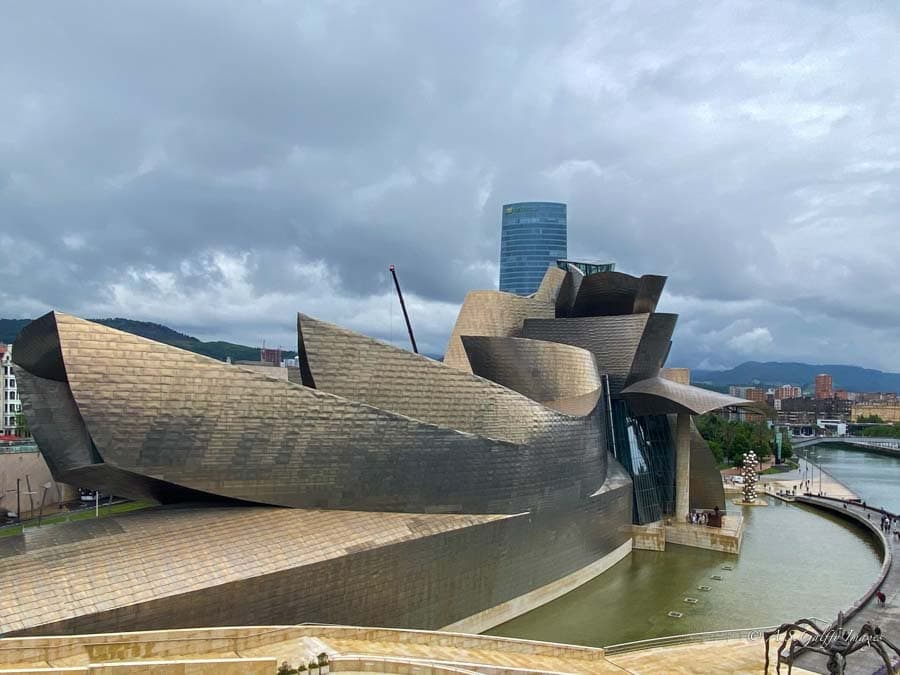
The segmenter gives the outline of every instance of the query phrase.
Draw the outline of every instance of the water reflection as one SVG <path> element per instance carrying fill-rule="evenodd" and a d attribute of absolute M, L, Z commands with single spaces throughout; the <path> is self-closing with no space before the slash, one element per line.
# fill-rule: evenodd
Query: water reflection
<path fill-rule="evenodd" d="M 880 556 L 876 543 L 846 521 L 772 499 L 768 507 L 743 507 L 746 528 L 741 556 L 670 545 L 666 552 L 637 551 L 597 579 L 551 603 L 489 631 L 490 634 L 598 646 L 675 634 L 774 624 L 804 616 L 830 617 L 863 594 L 880 569 Z M 681 620 L 668 617 L 670 610 L 683 613 Z M 698 599 L 696 605 L 684 601 L 685 597 Z"/>

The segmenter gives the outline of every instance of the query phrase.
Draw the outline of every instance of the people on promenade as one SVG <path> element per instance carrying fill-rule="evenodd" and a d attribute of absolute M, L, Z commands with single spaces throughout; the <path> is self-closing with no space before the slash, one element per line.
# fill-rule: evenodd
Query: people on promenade
<path fill-rule="evenodd" d="M 686 523 L 693 525 L 708 525 L 710 520 L 711 515 L 705 511 L 692 511 L 686 514 Z M 718 517 L 720 510 L 716 506 L 715 512 Z"/>
<path fill-rule="evenodd" d="M 876 592 L 876 597 L 881 607 L 884 607 L 886 603 L 886 597 L 884 593 L 879 590 L 879 591 Z"/>

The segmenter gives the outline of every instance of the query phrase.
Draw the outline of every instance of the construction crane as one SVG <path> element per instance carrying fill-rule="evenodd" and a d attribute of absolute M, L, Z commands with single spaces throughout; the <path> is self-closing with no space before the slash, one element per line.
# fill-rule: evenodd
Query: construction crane
<path fill-rule="evenodd" d="M 411 324 L 407 311 L 396 271 L 395 267 L 392 263 L 389 267 L 400 303 L 411 343 L 413 352 L 418 354 L 418 351 Z"/>

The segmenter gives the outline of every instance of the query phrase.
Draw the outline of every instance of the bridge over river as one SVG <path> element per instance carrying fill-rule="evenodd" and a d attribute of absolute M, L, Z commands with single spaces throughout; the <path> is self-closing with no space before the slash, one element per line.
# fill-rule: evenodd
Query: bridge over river
<path fill-rule="evenodd" d="M 875 453 L 896 457 L 900 457 L 900 439 L 895 438 L 853 436 L 839 436 L 827 437 L 823 436 L 809 437 L 791 437 L 793 449 L 800 450 L 822 444 L 834 444 L 853 447 Z"/>

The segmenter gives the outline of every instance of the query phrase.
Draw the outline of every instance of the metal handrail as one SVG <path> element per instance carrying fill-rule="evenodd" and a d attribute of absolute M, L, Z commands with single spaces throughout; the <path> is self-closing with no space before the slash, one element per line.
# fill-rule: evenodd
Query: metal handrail
<path fill-rule="evenodd" d="M 674 635 L 616 644 L 603 647 L 605 655 L 611 655 L 652 648 L 693 644 L 701 642 L 735 639 L 757 640 L 762 638 L 764 632 L 776 630 L 778 625 L 753 628 L 744 628 Z M 826 621 L 817 617 L 810 617 L 816 621 L 828 625 Z"/>
<path fill-rule="evenodd" d="M 0 454 L 34 453 L 39 452 L 38 446 L 33 442 L 27 443 L 0 443 Z"/>
<path fill-rule="evenodd" d="M 761 638 L 764 631 L 774 630 L 778 626 L 768 626 L 756 628 L 745 628 L 674 635 L 616 644 L 603 647 L 605 655 L 619 654 L 632 651 L 654 648 L 690 644 L 701 642 L 744 638 L 750 640 Z"/>

